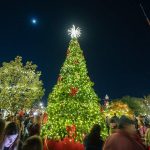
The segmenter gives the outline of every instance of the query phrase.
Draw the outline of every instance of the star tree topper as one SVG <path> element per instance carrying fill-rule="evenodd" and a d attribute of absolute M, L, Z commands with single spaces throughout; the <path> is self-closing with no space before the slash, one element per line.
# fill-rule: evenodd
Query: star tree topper
<path fill-rule="evenodd" d="M 81 33 L 81 29 L 78 27 L 76 28 L 73 24 L 72 28 L 68 29 L 68 33 L 71 37 L 72 38 L 76 38 L 80 37 Z"/>

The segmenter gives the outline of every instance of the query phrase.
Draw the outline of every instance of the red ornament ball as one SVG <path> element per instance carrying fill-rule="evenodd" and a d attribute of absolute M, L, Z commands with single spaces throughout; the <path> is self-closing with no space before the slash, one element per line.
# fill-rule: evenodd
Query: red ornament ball
<path fill-rule="evenodd" d="M 62 76 L 60 74 L 57 81 L 59 82 L 62 81 Z"/>
<path fill-rule="evenodd" d="M 68 57 L 70 53 L 70 49 L 68 49 L 67 51 L 67 55 Z"/>
<path fill-rule="evenodd" d="M 76 95 L 78 92 L 78 88 L 72 87 L 70 90 L 70 95 L 72 96 L 76 96 Z"/>

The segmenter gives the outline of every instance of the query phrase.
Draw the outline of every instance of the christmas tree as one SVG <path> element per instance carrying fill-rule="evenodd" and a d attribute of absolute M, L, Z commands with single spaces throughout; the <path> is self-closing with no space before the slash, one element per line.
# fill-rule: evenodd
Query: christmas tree
<path fill-rule="evenodd" d="M 85 134 L 89 133 L 91 128 L 95 124 L 100 124 L 103 131 L 101 136 L 106 137 L 106 129 L 104 119 L 101 114 L 100 109 L 99 103 L 99 99 L 92 87 L 94 84 L 90 80 L 86 66 L 86 62 L 79 44 L 77 39 L 80 35 L 80 28 L 76 29 L 74 25 L 73 27 L 68 31 L 72 38 L 70 42 L 69 47 L 67 51 L 67 56 L 65 61 L 61 69 L 58 79 L 57 83 L 54 87 L 52 93 L 50 93 L 48 100 L 47 112 L 48 114 L 48 120 L 46 124 L 42 128 L 42 133 L 41 133 L 43 137 L 47 137 L 49 139 L 59 140 L 67 137 L 75 139 L 77 141 L 82 141 Z"/>

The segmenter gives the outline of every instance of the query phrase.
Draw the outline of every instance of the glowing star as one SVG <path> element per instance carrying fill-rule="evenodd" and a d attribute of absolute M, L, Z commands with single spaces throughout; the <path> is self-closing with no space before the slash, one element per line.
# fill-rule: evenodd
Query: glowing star
<path fill-rule="evenodd" d="M 68 33 L 71 37 L 72 38 L 76 38 L 80 37 L 81 33 L 81 30 L 78 26 L 76 29 L 74 25 L 73 24 L 72 29 L 71 27 L 68 31 Z"/>

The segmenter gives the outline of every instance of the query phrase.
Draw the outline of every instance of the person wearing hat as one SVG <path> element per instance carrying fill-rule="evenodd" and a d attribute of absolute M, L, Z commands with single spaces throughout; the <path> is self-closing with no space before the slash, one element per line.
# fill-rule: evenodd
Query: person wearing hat
<path fill-rule="evenodd" d="M 119 123 L 118 130 L 110 136 L 109 136 L 104 145 L 103 150 L 145 150 L 145 147 L 133 137 L 136 137 L 134 136 L 136 132 L 134 121 L 129 118 L 125 116 L 123 116 L 119 119 Z"/>

